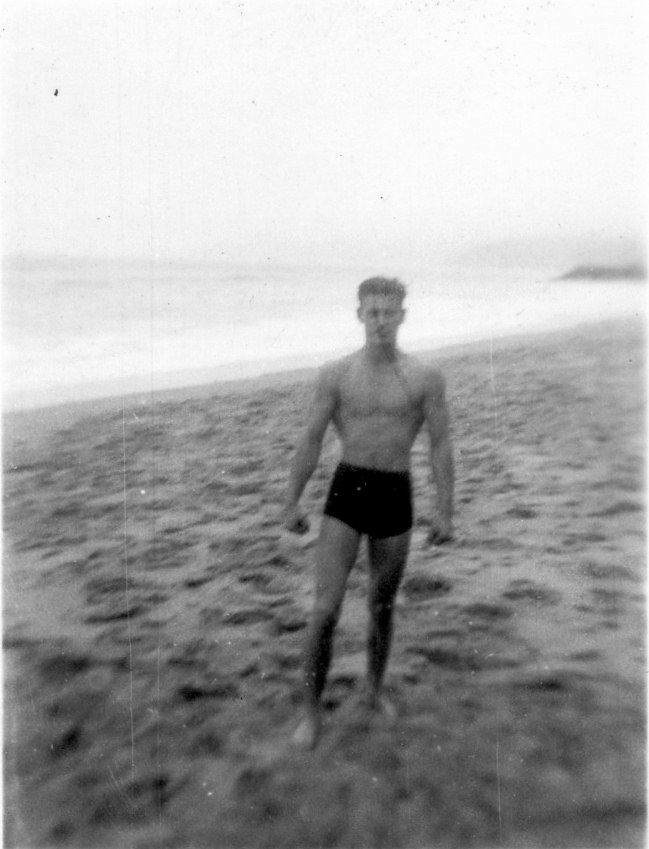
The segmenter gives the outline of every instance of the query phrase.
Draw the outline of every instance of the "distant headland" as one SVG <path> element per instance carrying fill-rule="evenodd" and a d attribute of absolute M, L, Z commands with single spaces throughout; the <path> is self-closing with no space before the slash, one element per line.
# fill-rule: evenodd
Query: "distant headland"
<path fill-rule="evenodd" d="M 583 265 L 577 266 L 555 279 L 560 280 L 646 280 L 647 276 L 647 272 L 644 266 L 637 264 L 631 264 L 622 266 L 588 265 Z"/>

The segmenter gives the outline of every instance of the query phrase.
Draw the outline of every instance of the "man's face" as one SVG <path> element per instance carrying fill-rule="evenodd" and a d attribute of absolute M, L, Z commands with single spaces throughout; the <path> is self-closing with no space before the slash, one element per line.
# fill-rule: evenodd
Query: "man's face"
<path fill-rule="evenodd" d="M 397 297 L 386 295 L 369 295 L 364 297 L 358 309 L 359 320 L 364 324 L 367 344 L 372 347 L 392 346 L 396 344 L 397 331 L 405 316 L 405 311 Z"/>

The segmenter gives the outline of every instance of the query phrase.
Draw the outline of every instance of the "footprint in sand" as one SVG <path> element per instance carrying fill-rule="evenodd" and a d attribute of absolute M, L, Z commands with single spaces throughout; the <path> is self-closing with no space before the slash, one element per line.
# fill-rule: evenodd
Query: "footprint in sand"
<path fill-rule="evenodd" d="M 252 473 L 260 473 L 263 469 L 263 463 L 259 460 L 249 460 L 230 465 L 227 469 L 227 473 L 236 477 L 244 477 Z"/>
<path fill-rule="evenodd" d="M 517 551 L 519 546 L 517 542 L 507 537 L 488 537 L 486 535 L 479 540 L 479 545 L 482 550 L 491 551 L 495 551 L 502 555 L 506 552 L 511 551 Z M 469 547 L 473 548 L 477 543 L 473 540 L 469 539 L 467 540 L 458 540 L 459 547 Z M 482 520 L 479 520 L 477 524 L 487 527 L 491 525 L 493 520 L 490 518 Z"/>
<path fill-rule="evenodd" d="M 270 655 L 270 659 L 275 667 L 280 671 L 294 671 L 301 668 L 303 661 L 303 655 L 301 651 L 293 650 L 287 650 L 279 649 Z"/>
<path fill-rule="evenodd" d="M 111 774 L 113 783 L 89 799 L 89 812 L 90 822 L 97 826 L 108 826 L 117 823 L 139 823 L 158 816 L 169 800 L 183 782 L 173 782 L 167 774 L 155 772 L 151 775 L 133 779 Z"/>
<path fill-rule="evenodd" d="M 594 562 L 586 562 L 579 565 L 579 569 L 582 574 L 589 578 L 600 580 L 608 579 L 616 581 L 619 580 L 634 580 L 634 575 L 632 571 L 625 567 L 615 565 L 601 564 Z"/>
<path fill-rule="evenodd" d="M 168 601 L 168 596 L 144 585 L 133 582 L 129 587 L 129 595 L 125 591 L 124 577 L 116 578 L 107 577 L 94 579 L 85 584 L 86 600 L 91 609 L 84 619 L 85 623 L 92 624 L 115 622 L 133 618 L 149 611 L 151 607 Z"/>
<path fill-rule="evenodd" d="M 524 579 L 519 579 L 509 583 L 507 589 L 502 593 L 502 597 L 509 600 L 527 600 L 546 605 L 555 605 L 559 603 L 562 597 L 560 593 L 531 581 Z"/>
<path fill-rule="evenodd" d="M 263 595 L 285 595 L 290 589 L 288 583 L 282 576 L 277 574 L 277 565 L 285 565 L 281 555 L 276 555 L 277 562 L 272 569 L 261 569 L 248 571 L 243 573 L 238 576 L 239 583 L 251 586 L 255 591 L 259 592 Z"/>
<path fill-rule="evenodd" d="M 505 512 L 505 516 L 526 520 L 532 519 L 538 516 L 537 511 L 530 507 L 522 506 L 516 506 Z"/>
<path fill-rule="evenodd" d="M 248 765 L 242 769 L 236 780 L 234 789 L 236 797 L 241 800 L 249 800 L 250 797 L 269 790 L 272 783 L 273 772 L 271 767 L 264 765 Z"/>
<path fill-rule="evenodd" d="M 147 570 L 176 568 L 186 566 L 190 550 L 198 540 L 194 537 L 183 539 L 164 539 L 157 541 L 146 550 L 140 559 Z"/>
<path fill-rule="evenodd" d="M 50 751 L 51 755 L 55 760 L 72 752 L 78 748 L 82 735 L 81 727 L 77 725 L 73 725 L 55 740 L 50 744 Z"/>
<path fill-rule="evenodd" d="M 287 605 L 276 612 L 271 626 L 271 630 L 274 635 L 279 635 L 287 633 L 292 633 L 304 629 L 307 625 L 308 620 L 306 614 L 301 610 L 295 607 Z"/>
<path fill-rule="evenodd" d="M 569 659 L 577 661 L 582 662 L 596 661 L 601 659 L 602 655 L 600 651 L 594 650 L 583 650 L 569 655 Z"/>
<path fill-rule="evenodd" d="M 597 588 L 591 590 L 590 594 L 599 613 L 611 616 L 619 615 L 622 611 L 622 602 L 625 596 L 617 590 L 610 590 Z"/>
<path fill-rule="evenodd" d="M 184 703 L 191 702 L 201 699 L 231 699 L 236 698 L 239 694 L 239 688 L 235 680 L 225 677 L 221 680 L 211 680 L 209 684 L 205 685 L 201 683 L 188 683 L 179 687 L 176 693 L 179 700 Z"/>
<path fill-rule="evenodd" d="M 214 580 L 214 576 L 206 576 L 186 579 L 182 585 L 189 589 L 195 589 L 200 587 Z"/>
<path fill-rule="evenodd" d="M 512 616 L 514 612 L 512 608 L 501 604 L 482 602 L 478 602 L 460 607 L 460 615 L 473 621 L 478 620 L 489 622 L 508 619 Z"/>
<path fill-rule="evenodd" d="M 240 626 L 244 626 L 262 623 L 273 619 L 274 615 L 272 611 L 257 607 L 250 607 L 248 608 L 241 608 L 230 611 L 223 616 L 223 623 L 229 625 Z"/>
<path fill-rule="evenodd" d="M 422 657 L 429 663 L 455 671 L 478 670 L 481 666 L 478 659 L 471 654 L 464 653 L 456 649 L 439 646 L 413 645 L 406 648 L 407 653 L 416 655 Z"/>
<path fill-rule="evenodd" d="M 565 548 L 583 547 L 587 544 L 600 543 L 607 541 L 607 536 L 597 531 L 591 531 L 580 534 L 569 534 L 561 540 L 561 544 Z"/>
<path fill-rule="evenodd" d="M 190 747 L 190 751 L 193 755 L 200 756 L 219 756 L 225 751 L 225 741 L 222 735 L 213 729 L 207 729 L 198 733 L 191 743 Z"/>
<path fill-rule="evenodd" d="M 39 671 L 43 678 L 49 682 L 61 684 L 66 683 L 71 678 L 88 669 L 91 664 L 90 656 L 70 653 L 66 653 L 64 648 L 60 654 L 48 657 L 42 660 L 39 665 Z"/>
<path fill-rule="evenodd" d="M 566 674 L 558 673 L 550 673 L 548 674 L 531 677 L 527 677 L 520 681 L 514 682 L 513 686 L 522 689 L 537 692 L 552 694 L 561 694 L 569 692 L 573 689 L 571 681 Z M 574 677 L 574 672 L 569 674 Z"/>
<path fill-rule="evenodd" d="M 613 517 L 618 516 L 624 513 L 630 513 L 639 512 L 643 509 L 641 505 L 635 502 L 626 500 L 617 502 L 599 511 L 588 514 L 591 517 Z"/>
<path fill-rule="evenodd" d="M 260 478 L 252 481 L 230 482 L 228 485 L 228 493 L 232 496 L 245 496 L 252 495 L 259 496 L 263 491 L 265 484 L 265 480 Z"/>
<path fill-rule="evenodd" d="M 403 581 L 401 591 L 409 601 L 418 602 L 426 601 L 449 593 L 453 587 L 452 583 L 442 576 L 422 574 L 412 574 Z"/>

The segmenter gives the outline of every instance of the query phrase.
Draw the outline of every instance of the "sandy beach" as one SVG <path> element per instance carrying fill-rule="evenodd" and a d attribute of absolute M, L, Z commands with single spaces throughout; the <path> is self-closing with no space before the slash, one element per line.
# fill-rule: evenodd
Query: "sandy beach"
<path fill-rule="evenodd" d="M 283 533 L 278 522 L 289 467 L 311 392 L 308 373 L 4 415 L 4 497 L 5 845 L 17 847 L 296 847 L 635 847 L 645 845 L 645 536 L 644 471 L 645 344 L 643 322 L 629 319 L 448 349 L 433 355 L 447 379 L 456 456 L 456 540 L 440 549 L 425 545 L 430 494 L 427 443 L 422 434 L 411 459 L 417 516 L 409 565 L 398 599 L 387 686 L 400 712 L 395 723 L 367 715 L 357 697 L 364 673 L 366 563 L 363 554 L 351 575 L 325 699 L 327 718 L 321 743 L 314 753 L 295 752 L 288 744 L 299 703 L 301 652 L 310 605 L 313 556 L 322 503 L 339 451 L 332 432 L 303 500 L 313 524 L 305 538 Z"/>

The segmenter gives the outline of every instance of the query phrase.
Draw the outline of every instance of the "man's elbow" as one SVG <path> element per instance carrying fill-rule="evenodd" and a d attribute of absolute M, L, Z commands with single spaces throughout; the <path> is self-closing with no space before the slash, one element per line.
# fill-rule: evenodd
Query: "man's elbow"
<path fill-rule="evenodd" d="M 431 454 L 445 455 L 453 453 L 452 439 L 449 433 L 446 432 L 431 439 Z"/>
<path fill-rule="evenodd" d="M 322 442 L 322 436 L 313 430 L 308 429 L 304 435 L 298 447 L 298 455 L 306 462 L 316 463 L 321 450 Z"/>
<path fill-rule="evenodd" d="M 312 427 L 306 429 L 303 442 L 309 450 L 320 450 L 323 440 L 324 433 L 318 428 Z"/>
<path fill-rule="evenodd" d="M 454 466 L 454 455 L 452 441 L 449 435 L 445 435 L 437 439 L 435 443 L 431 445 L 431 455 L 434 466 L 452 470 Z"/>

